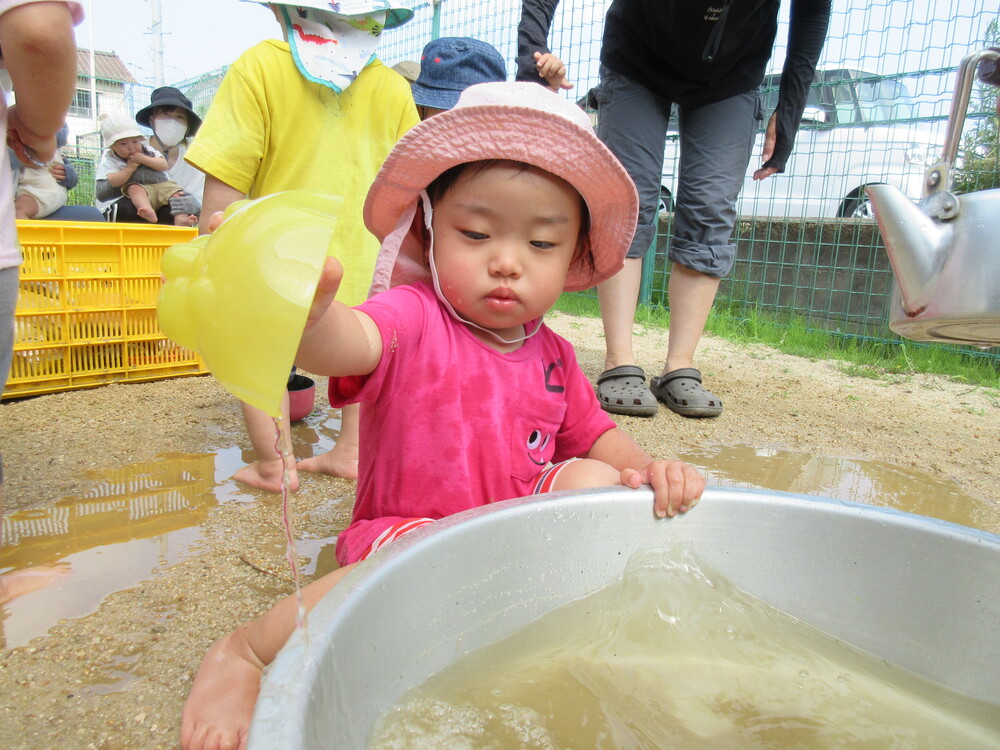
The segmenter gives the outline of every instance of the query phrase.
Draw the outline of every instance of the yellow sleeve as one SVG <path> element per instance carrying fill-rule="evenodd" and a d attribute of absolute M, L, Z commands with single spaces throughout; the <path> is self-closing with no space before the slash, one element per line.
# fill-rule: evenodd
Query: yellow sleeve
<path fill-rule="evenodd" d="M 263 67 L 263 53 L 272 42 L 263 42 L 243 54 L 228 70 L 215 96 L 203 122 L 185 156 L 186 161 L 202 171 L 245 193 L 251 191 L 264 156 L 270 115 L 263 95 L 265 83 L 261 74 Z"/>

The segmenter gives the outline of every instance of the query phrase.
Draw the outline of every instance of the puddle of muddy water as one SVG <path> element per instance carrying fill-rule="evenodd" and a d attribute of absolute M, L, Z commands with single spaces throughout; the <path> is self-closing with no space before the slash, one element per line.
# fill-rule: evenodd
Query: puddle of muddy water
<path fill-rule="evenodd" d="M 921 471 L 878 461 L 818 455 L 802 452 L 745 445 L 719 445 L 687 451 L 677 457 L 698 467 L 706 475 L 709 485 L 762 489 L 820 496 L 890 508 L 967 526 L 1000 535 L 1000 501 L 978 499 L 967 494 L 953 481 L 934 477 Z"/>
<path fill-rule="evenodd" d="M 211 508 L 222 502 L 251 502 L 258 499 L 229 478 L 251 457 L 235 446 L 210 454 L 165 454 L 154 460 L 112 470 L 90 472 L 95 484 L 85 495 L 61 499 L 49 507 L 5 514 L 2 523 L 3 546 L 0 550 L 0 575 L 58 563 L 70 570 L 50 585 L 0 605 L 0 647 L 18 648 L 62 620 L 78 618 L 95 611 L 105 596 L 133 587 L 147 579 L 154 570 L 178 563 L 203 549 L 202 528 Z M 339 434 L 340 420 L 324 414 L 315 414 L 293 425 L 293 444 L 299 455 L 330 450 Z M 303 572 L 310 575 L 336 568 L 331 539 L 300 539 L 298 551 L 308 559 Z"/>
<path fill-rule="evenodd" d="M 221 502 L 258 500 L 228 478 L 250 458 L 236 447 L 214 453 L 164 455 L 157 460 L 95 474 L 95 486 L 87 495 L 59 501 L 50 507 L 8 514 L 3 521 L 4 548 L 0 549 L 0 574 L 40 565 L 68 563 L 71 573 L 53 584 L 0 606 L 0 647 L 22 646 L 63 619 L 77 618 L 95 611 L 104 597 L 147 580 L 153 570 L 172 565 L 199 551 L 202 541 L 201 527 L 212 507 Z M 1000 533 L 1000 505 L 970 497 L 955 484 L 917 471 L 878 462 L 816 455 L 786 450 L 739 445 L 701 448 L 678 456 L 705 471 L 710 484 L 802 493 L 883 506 Z M 339 420 L 315 413 L 304 421 L 293 425 L 293 442 L 298 456 L 330 450 L 339 431 Z M 299 553 L 308 560 L 302 571 L 309 575 L 334 569 L 333 539 L 298 539 Z"/>

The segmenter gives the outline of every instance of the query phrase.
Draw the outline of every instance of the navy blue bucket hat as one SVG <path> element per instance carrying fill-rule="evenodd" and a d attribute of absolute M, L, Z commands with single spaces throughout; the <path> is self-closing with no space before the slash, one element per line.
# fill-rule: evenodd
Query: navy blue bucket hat
<path fill-rule="evenodd" d="M 416 105 L 446 110 L 452 108 L 457 102 L 462 91 L 474 84 L 505 81 L 507 77 L 505 61 L 498 51 L 488 43 L 468 37 L 442 37 L 428 43 L 423 50 L 419 75 L 411 88 Z"/>

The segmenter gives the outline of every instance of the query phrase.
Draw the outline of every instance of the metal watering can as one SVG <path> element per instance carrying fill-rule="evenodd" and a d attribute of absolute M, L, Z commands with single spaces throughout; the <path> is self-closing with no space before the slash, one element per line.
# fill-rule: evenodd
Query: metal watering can
<path fill-rule="evenodd" d="M 866 187 L 896 280 L 890 311 L 890 329 L 905 338 L 987 346 L 1000 345 L 1000 188 L 958 196 L 950 192 L 955 162 L 976 69 L 981 60 L 1000 60 L 997 51 L 982 51 L 967 55 L 959 65 L 941 161 L 926 171 L 923 200 L 915 205 L 895 186 L 880 184 Z"/>

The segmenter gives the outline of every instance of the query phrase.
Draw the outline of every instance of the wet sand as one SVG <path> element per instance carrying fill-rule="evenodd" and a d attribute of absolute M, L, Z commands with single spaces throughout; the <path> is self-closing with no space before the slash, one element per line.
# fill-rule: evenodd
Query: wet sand
<path fill-rule="evenodd" d="M 195 552 L 178 564 L 160 567 L 139 584 L 106 597 L 93 614 L 59 623 L 46 634 L 0 655 L 0 748 L 168 748 L 176 746 L 180 712 L 202 653 L 216 638 L 263 611 L 292 588 L 283 553 L 283 533 L 277 496 L 246 489 L 237 501 L 209 506 L 201 523 L 202 537 Z M 750 446 L 880 462 L 934 482 L 951 483 L 975 505 L 975 513 L 949 518 L 1000 534 L 1000 393 L 932 377 L 887 375 L 865 379 L 844 374 L 837 362 L 808 360 L 706 337 L 698 357 L 707 384 L 724 399 L 726 410 L 718 420 L 687 420 L 664 409 L 653 419 L 617 418 L 653 456 L 713 454 L 722 446 Z M 6 466 L 5 497 L 7 511 L 51 508 L 59 498 L 84 495 L 114 471 L 173 453 L 196 454 L 248 446 L 236 402 L 208 376 L 98 388 L 3 403 L 0 407 L 0 446 Z M 335 535 L 349 520 L 354 482 L 305 473 L 292 505 L 297 535 L 320 539 Z M 602 368 L 603 346 L 599 320 L 553 315 L 549 325 L 575 343 L 582 366 L 593 380 Z M 647 374 L 658 374 L 666 344 L 666 331 L 644 328 L 636 339 Z"/>

